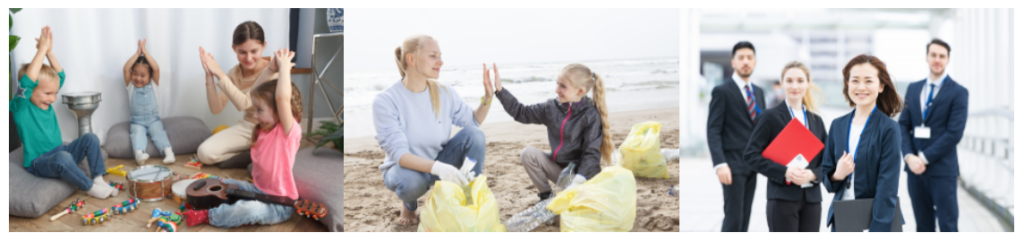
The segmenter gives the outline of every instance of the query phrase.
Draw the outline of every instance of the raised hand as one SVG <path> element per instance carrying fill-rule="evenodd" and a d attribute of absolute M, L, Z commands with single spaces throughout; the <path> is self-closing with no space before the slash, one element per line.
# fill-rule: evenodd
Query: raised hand
<path fill-rule="evenodd" d="M 146 53 L 147 51 L 145 47 L 146 41 L 146 39 L 141 39 L 143 40 L 139 40 L 139 52 L 142 53 Z"/>
<path fill-rule="evenodd" d="M 495 79 L 494 80 L 494 90 L 498 91 L 502 91 L 501 80 L 498 72 L 498 68 L 497 68 L 495 63 L 492 63 L 493 66 Z"/>
<path fill-rule="evenodd" d="M 485 96 L 484 94 L 485 101 L 489 101 L 493 97 L 494 91 L 490 77 L 490 70 L 487 69 L 486 64 L 483 64 L 483 82 L 485 89 Z M 495 68 L 495 72 L 497 75 L 497 71 Z"/>
<path fill-rule="evenodd" d="M 205 64 L 208 71 L 212 74 L 216 76 L 220 76 L 224 74 L 223 73 L 221 69 L 212 54 L 208 52 L 205 52 L 201 47 L 201 52 L 203 55 L 203 59 L 205 60 Z"/>
<path fill-rule="evenodd" d="M 277 64 L 277 68 L 271 70 L 275 71 L 282 69 L 289 69 L 296 64 L 290 62 L 295 56 L 295 51 L 291 51 L 287 48 L 282 48 L 275 52 L 274 58 L 276 62 L 271 65 Z"/>
<path fill-rule="evenodd" d="M 36 48 L 40 51 L 45 52 L 47 52 L 52 49 L 52 33 L 49 26 L 45 26 L 47 27 L 42 28 L 41 32 L 40 37 L 35 39 L 37 42 Z"/>

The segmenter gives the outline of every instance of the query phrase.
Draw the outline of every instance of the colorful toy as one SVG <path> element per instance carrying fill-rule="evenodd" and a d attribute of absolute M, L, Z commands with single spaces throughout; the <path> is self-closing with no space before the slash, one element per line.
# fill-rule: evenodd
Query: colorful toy
<path fill-rule="evenodd" d="M 84 200 L 77 199 L 71 203 L 65 210 L 55 215 L 51 216 L 50 221 L 53 221 L 58 218 L 62 217 L 62 216 L 70 213 L 75 212 L 80 209 L 84 208 L 85 202 Z"/>
<path fill-rule="evenodd" d="M 221 178 L 207 173 L 201 172 L 200 172 L 191 176 L 190 179 L 203 179 L 208 178 L 221 179 Z"/>
<path fill-rule="evenodd" d="M 131 198 L 127 200 L 122 202 L 123 203 L 116 204 L 110 209 L 112 209 L 114 214 L 124 214 L 135 210 L 140 200 L 136 198 Z"/>
<path fill-rule="evenodd" d="M 151 215 L 151 219 L 147 221 L 147 227 L 152 227 L 153 222 L 157 222 L 157 226 L 166 228 L 165 224 L 169 223 L 175 226 L 168 232 L 175 232 L 172 230 L 177 230 L 176 225 L 181 223 L 183 219 L 183 214 L 179 211 L 174 211 L 173 213 L 170 211 L 163 211 L 159 208 L 155 208 Z"/>
<path fill-rule="evenodd" d="M 114 188 L 122 191 L 125 190 L 123 183 L 117 182 L 110 182 L 109 185 Z"/>
<path fill-rule="evenodd" d="M 219 125 L 221 126 L 217 126 L 212 132 L 214 135 L 219 132 L 225 129 L 229 128 L 229 126 L 225 125 Z"/>
<path fill-rule="evenodd" d="M 127 172 L 120 169 L 124 166 L 122 165 L 118 165 L 118 166 L 106 169 L 108 173 L 124 177 L 127 175 Z"/>
<path fill-rule="evenodd" d="M 160 222 L 158 220 L 156 232 L 176 232 L 177 230 L 177 224 L 172 222 L 164 222 L 162 217 Z"/>
<path fill-rule="evenodd" d="M 104 208 L 98 211 L 82 216 L 82 221 L 83 225 L 91 225 L 101 223 L 105 221 L 110 218 L 110 212 L 109 208 Z"/>
<path fill-rule="evenodd" d="M 198 171 L 202 166 L 203 164 L 199 161 L 197 157 L 193 156 L 193 158 L 189 161 L 184 164 L 184 166 L 185 168 L 194 169 Z"/>

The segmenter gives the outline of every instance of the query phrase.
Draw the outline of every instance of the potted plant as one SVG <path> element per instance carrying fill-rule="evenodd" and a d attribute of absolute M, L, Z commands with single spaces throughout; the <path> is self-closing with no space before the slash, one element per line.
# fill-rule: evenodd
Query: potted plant
<path fill-rule="evenodd" d="M 342 147 L 343 127 L 343 122 L 340 124 L 330 121 L 321 121 L 321 126 L 313 132 L 306 134 L 307 137 L 322 136 L 322 139 L 315 145 L 314 151 L 330 142 L 333 145 L 332 149 L 338 150 L 340 152 Z"/>
<path fill-rule="evenodd" d="M 21 146 L 21 141 L 18 135 L 16 126 L 13 119 L 13 113 L 9 113 L 9 128 L 10 132 L 9 143 L 9 152 L 13 151 Z M 10 54 L 15 48 L 20 40 L 19 36 L 9 34 L 9 56 L 10 61 L 12 61 L 8 63 L 13 63 L 13 58 L 11 58 Z M 22 8 L 9 8 L 9 33 L 13 26 L 13 14 L 19 12 Z M 9 92 L 9 102 L 13 97 L 13 83 L 14 77 L 9 65 L 9 87 L 11 87 L 12 92 Z"/>

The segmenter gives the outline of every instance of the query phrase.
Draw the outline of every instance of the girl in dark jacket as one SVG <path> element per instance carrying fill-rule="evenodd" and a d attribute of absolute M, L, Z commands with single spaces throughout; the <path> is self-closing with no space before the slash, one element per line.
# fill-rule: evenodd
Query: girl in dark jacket
<path fill-rule="evenodd" d="M 547 128 L 548 138 L 552 153 L 547 153 L 533 147 L 526 147 L 521 153 L 521 160 L 523 165 L 538 191 L 538 195 L 542 200 L 548 198 L 552 190 L 547 180 L 556 181 L 561 170 L 570 163 L 576 163 L 576 175 L 569 186 L 579 185 L 598 174 L 601 170 L 602 164 L 609 165 L 612 146 L 603 81 L 601 77 L 582 64 L 574 63 L 563 68 L 557 77 L 556 98 L 532 105 L 525 105 L 519 102 L 508 89 L 502 88 L 495 64 L 495 85 L 496 95 L 506 111 L 515 121 L 526 124 L 544 124 Z M 593 98 L 585 96 L 593 89 Z"/>

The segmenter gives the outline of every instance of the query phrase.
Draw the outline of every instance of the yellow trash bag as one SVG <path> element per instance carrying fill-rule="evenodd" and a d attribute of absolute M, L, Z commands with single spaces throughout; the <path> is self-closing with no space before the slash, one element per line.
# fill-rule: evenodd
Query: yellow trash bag
<path fill-rule="evenodd" d="M 634 175 L 641 177 L 669 179 L 666 161 L 660 151 L 660 131 L 662 124 L 652 121 L 637 124 L 632 127 L 630 133 L 619 147 L 619 153 L 621 153 L 621 159 L 615 164 L 632 171 Z"/>
<path fill-rule="evenodd" d="M 606 167 L 605 169 L 590 180 L 580 185 L 561 192 L 545 207 L 549 210 L 560 216 L 560 227 L 562 232 L 626 232 L 632 230 L 636 215 L 636 203 L 637 191 L 635 179 L 631 171 L 617 166 Z"/>
<path fill-rule="evenodd" d="M 497 202 L 493 194 L 487 186 L 486 176 L 480 175 L 470 182 L 472 204 L 466 206 L 466 199 L 463 189 L 457 184 L 446 181 L 436 181 L 430 196 L 427 200 L 420 215 L 420 223 L 418 227 L 418 232 L 505 232 L 505 226 L 500 223 Z"/>

